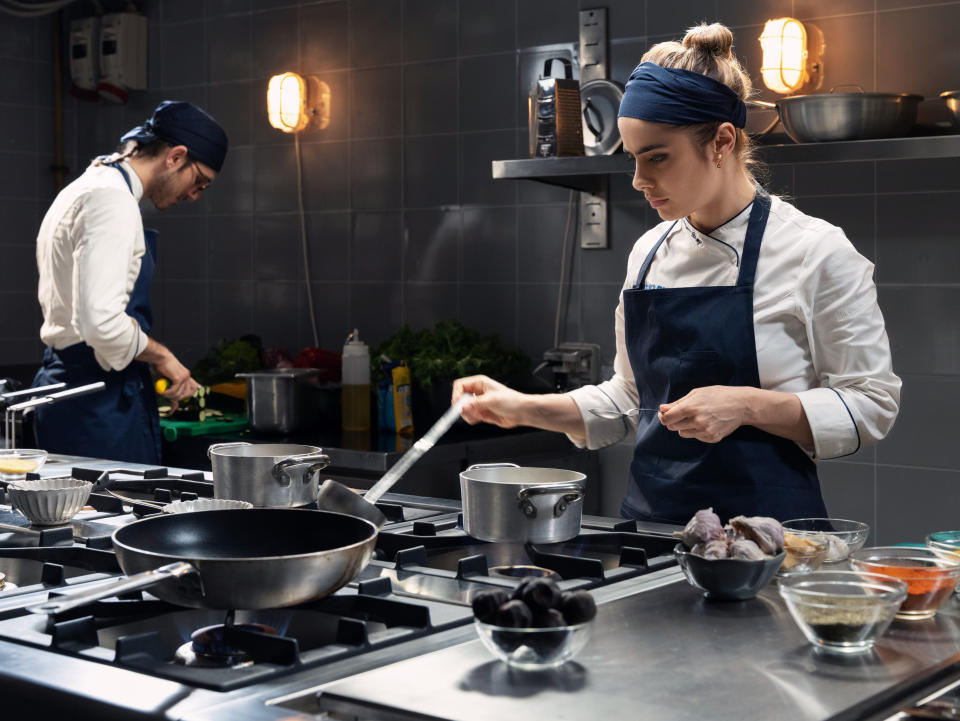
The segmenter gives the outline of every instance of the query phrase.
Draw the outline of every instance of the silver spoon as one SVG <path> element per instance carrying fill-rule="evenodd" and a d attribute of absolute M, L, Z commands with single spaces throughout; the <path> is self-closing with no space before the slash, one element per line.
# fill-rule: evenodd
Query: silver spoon
<path fill-rule="evenodd" d="M 601 418 L 611 420 L 636 416 L 641 412 L 659 412 L 658 409 L 650 408 L 632 408 L 622 412 L 605 409 L 596 408 L 592 408 L 588 410 L 594 415 Z"/>

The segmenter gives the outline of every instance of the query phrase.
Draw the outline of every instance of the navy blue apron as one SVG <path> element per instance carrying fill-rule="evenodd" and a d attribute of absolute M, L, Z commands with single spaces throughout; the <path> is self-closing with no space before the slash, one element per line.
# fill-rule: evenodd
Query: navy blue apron
<path fill-rule="evenodd" d="M 814 463 L 794 442 L 745 425 L 714 445 L 667 431 L 655 414 L 641 414 L 631 466 L 631 478 L 621 510 L 624 517 L 684 524 L 700 509 L 711 507 L 725 521 L 734 515 L 760 515 L 783 519 L 826 516 Z M 758 191 L 751 212 L 736 286 L 644 289 L 645 278 L 656 253 L 674 226 L 667 230 L 647 256 L 633 288 L 624 291 L 626 345 L 639 395 L 638 406 L 657 408 L 659 404 L 676 401 L 695 388 L 714 385 L 759 387 L 753 312 L 753 287 L 760 247 L 771 204 L 769 196 Z"/>
<path fill-rule="evenodd" d="M 93 349 L 81 342 L 60 350 L 46 347 L 42 365 L 33 382 L 34 387 L 63 381 L 70 387 L 101 381 L 106 382 L 106 389 L 100 392 L 39 407 L 35 410 L 34 427 L 38 446 L 50 452 L 80 455 L 154 465 L 159 465 L 161 457 L 161 438 L 158 413 L 149 364 L 135 360 L 120 371 L 104 371 L 96 360 Z M 149 293 L 156 266 L 157 231 L 144 229 L 146 249 L 141 261 L 141 266 L 125 312 L 137 321 L 144 332 L 149 334 L 153 320 Z M 130 191 L 132 187 L 125 169 L 116 164 Z"/>

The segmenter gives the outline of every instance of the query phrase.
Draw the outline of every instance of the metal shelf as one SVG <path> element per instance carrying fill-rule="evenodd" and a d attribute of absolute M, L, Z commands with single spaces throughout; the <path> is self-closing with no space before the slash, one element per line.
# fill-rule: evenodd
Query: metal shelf
<path fill-rule="evenodd" d="M 758 149 L 761 159 L 768 164 L 902 160 L 960 157 L 960 134 L 931 136 L 800 144 L 790 143 L 760 145 Z M 619 152 L 612 155 L 525 159 L 492 161 L 492 178 L 497 179 L 527 179 L 593 193 L 599 192 L 602 175 L 632 173 L 633 164 L 628 156 Z"/>

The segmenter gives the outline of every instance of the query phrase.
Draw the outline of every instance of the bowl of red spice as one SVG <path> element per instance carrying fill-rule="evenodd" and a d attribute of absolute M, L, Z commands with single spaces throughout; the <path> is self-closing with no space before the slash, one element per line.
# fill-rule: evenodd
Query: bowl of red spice
<path fill-rule="evenodd" d="M 960 559 L 955 560 L 938 554 L 929 548 L 894 546 L 866 548 L 855 552 L 850 556 L 850 564 L 856 570 L 899 578 L 907 584 L 907 596 L 896 615 L 899 620 L 918 620 L 932 617 L 952 593 L 960 576 Z"/>

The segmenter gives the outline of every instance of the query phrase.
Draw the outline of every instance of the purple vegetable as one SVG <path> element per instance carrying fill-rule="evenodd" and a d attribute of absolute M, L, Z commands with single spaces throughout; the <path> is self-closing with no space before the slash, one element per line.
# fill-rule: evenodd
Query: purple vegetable
<path fill-rule="evenodd" d="M 728 540 L 711 540 L 705 544 L 704 549 L 702 553 L 702 557 L 709 560 L 725 559 L 730 557 Z"/>
<path fill-rule="evenodd" d="M 777 520 L 769 517 L 750 517 L 738 516 L 730 519 L 730 523 L 738 534 L 754 542 L 765 555 L 776 555 L 783 549 L 784 541 L 783 529 Z"/>
<path fill-rule="evenodd" d="M 698 510 L 693 517 L 687 524 L 682 532 L 673 532 L 673 536 L 679 538 L 687 548 L 691 548 L 700 543 L 705 543 L 709 541 L 725 539 L 723 527 L 718 516 L 713 512 L 711 508 Z"/>
<path fill-rule="evenodd" d="M 762 560 L 768 558 L 754 541 L 746 539 L 733 540 L 730 546 L 730 558 L 754 560 Z"/>

